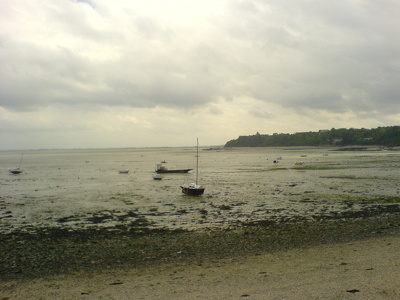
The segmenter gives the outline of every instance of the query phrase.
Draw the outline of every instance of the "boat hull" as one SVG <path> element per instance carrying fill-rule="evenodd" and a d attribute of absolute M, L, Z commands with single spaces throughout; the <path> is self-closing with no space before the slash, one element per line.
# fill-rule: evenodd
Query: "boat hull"
<path fill-rule="evenodd" d="M 16 169 L 9 170 L 9 173 L 14 174 L 19 174 L 23 172 L 23 170 L 17 169 Z"/>
<path fill-rule="evenodd" d="M 205 189 L 206 188 L 201 187 L 197 188 L 193 188 L 189 187 L 181 186 L 182 192 L 183 193 L 187 195 L 194 196 L 199 196 L 203 194 Z"/>
<path fill-rule="evenodd" d="M 160 174 L 169 173 L 187 173 L 193 169 L 186 169 L 174 170 L 162 169 L 158 169 L 157 168 L 156 173 Z"/>

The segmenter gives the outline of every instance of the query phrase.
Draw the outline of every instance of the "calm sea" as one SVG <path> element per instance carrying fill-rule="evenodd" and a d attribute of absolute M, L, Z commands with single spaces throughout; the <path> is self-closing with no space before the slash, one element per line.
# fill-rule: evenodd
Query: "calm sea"
<path fill-rule="evenodd" d="M 330 216 L 349 211 L 354 211 L 377 206 L 372 201 L 399 197 L 400 188 L 398 184 L 400 161 L 400 153 L 395 151 L 333 151 L 327 148 L 287 148 L 243 148 L 206 151 L 200 150 L 199 182 L 206 187 L 204 195 L 199 197 L 187 196 L 181 193 L 180 184 L 194 182 L 195 172 L 187 174 L 165 174 L 162 181 L 153 180 L 156 165 L 165 160 L 165 167 L 173 169 L 195 168 L 196 148 L 164 148 L 155 149 L 71 150 L 8 152 L 0 152 L 0 232 L 11 232 L 16 229 L 46 226 L 76 228 L 101 227 L 112 227 L 147 220 L 154 227 L 194 229 L 204 228 L 229 227 L 260 220 L 278 220 L 296 218 L 314 219 L 321 216 Z M 14 175 L 8 173 L 9 169 L 18 167 L 23 152 L 22 174 Z M 122 169 L 130 170 L 128 174 L 119 174 Z"/>

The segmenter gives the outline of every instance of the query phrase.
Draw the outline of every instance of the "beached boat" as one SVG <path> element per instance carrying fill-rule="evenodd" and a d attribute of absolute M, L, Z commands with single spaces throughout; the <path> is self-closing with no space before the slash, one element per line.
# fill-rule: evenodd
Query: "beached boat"
<path fill-rule="evenodd" d="M 19 165 L 19 167 L 14 169 L 10 169 L 9 172 L 9 173 L 14 174 L 19 174 L 23 172 L 23 169 L 22 171 L 21 167 L 23 156 L 23 155 L 22 153 Z"/>
<path fill-rule="evenodd" d="M 205 189 L 204 186 L 194 183 L 190 183 L 192 184 L 185 184 L 181 185 L 182 193 L 192 196 L 199 196 L 203 194 Z"/>
<path fill-rule="evenodd" d="M 199 196 L 203 194 L 205 189 L 205 187 L 201 185 L 198 184 L 198 162 L 199 158 L 198 145 L 198 138 L 197 140 L 197 144 L 196 163 L 196 179 L 195 183 L 185 184 L 181 185 L 182 193 L 192 196 Z"/>
<path fill-rule="evenodd" d="M 153 176 L 153 179 L 156 180 L 162 180 L 163 178 L 163 176 L 159 174 L 157 174 Z"/>
<path fill-rule="evenodd" d="M 9 173 L 15 174 L 19 174 L 23 172 L 24 171 L 19 168 L 15 168 L 17 169 L 11 169 L 10 168 Z"/>
<path fill-rule="evenodd" d="M 163 173 L 187 173 L 193 169 L 168 169 L 161 164 L 158 164 L 156 169 L 156 173 L 160 174 Z"/>

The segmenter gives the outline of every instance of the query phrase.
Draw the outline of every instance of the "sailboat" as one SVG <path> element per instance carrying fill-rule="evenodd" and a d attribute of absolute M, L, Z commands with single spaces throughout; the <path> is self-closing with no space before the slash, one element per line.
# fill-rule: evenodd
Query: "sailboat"
<path fill-rule="evenodd" d="M 198 138 L 197 140 L 197 144 L 196 163 L 196 179 L 195 183 L 185 184 L 181 185 L 182 193 L 192 196 L 199 196 L 203 194 L 205 189 L 204 186 L 198 184 L 198 163 L 199 159 L 198 142 Z"/>
<path fill-rule="evenodd" d="M 9 172 L 13 174 L 19 174 L 23 172 L 23 170 L 21 170 L 21 167 L 23 155 L 22 153 L 19 165 L 19 167 L 14 169 L 10 169 Z"/>

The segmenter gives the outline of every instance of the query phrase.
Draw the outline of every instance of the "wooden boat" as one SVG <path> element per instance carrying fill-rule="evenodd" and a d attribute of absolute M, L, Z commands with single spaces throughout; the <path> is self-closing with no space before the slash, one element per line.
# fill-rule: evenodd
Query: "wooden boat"
<path fill-rule="evenodd" d="M 181 185 L 182 193 L 192 196 L 199 196 L 203 194 L 205 189 L 205 187 L 203 186 L 198 184 L 198 162 L 199 158 L 198 145 L 198 138 L 197 140 L 197 144 L 196 163 L 196 179 L 195 183 Z"/>
<path fill-rule="evenodd" d="M 193 169 L 168 169 L 161 164 L 158 164 L 156 169 L 156 173 L 160 174 L 163 173 L 187 173 Z"/>

